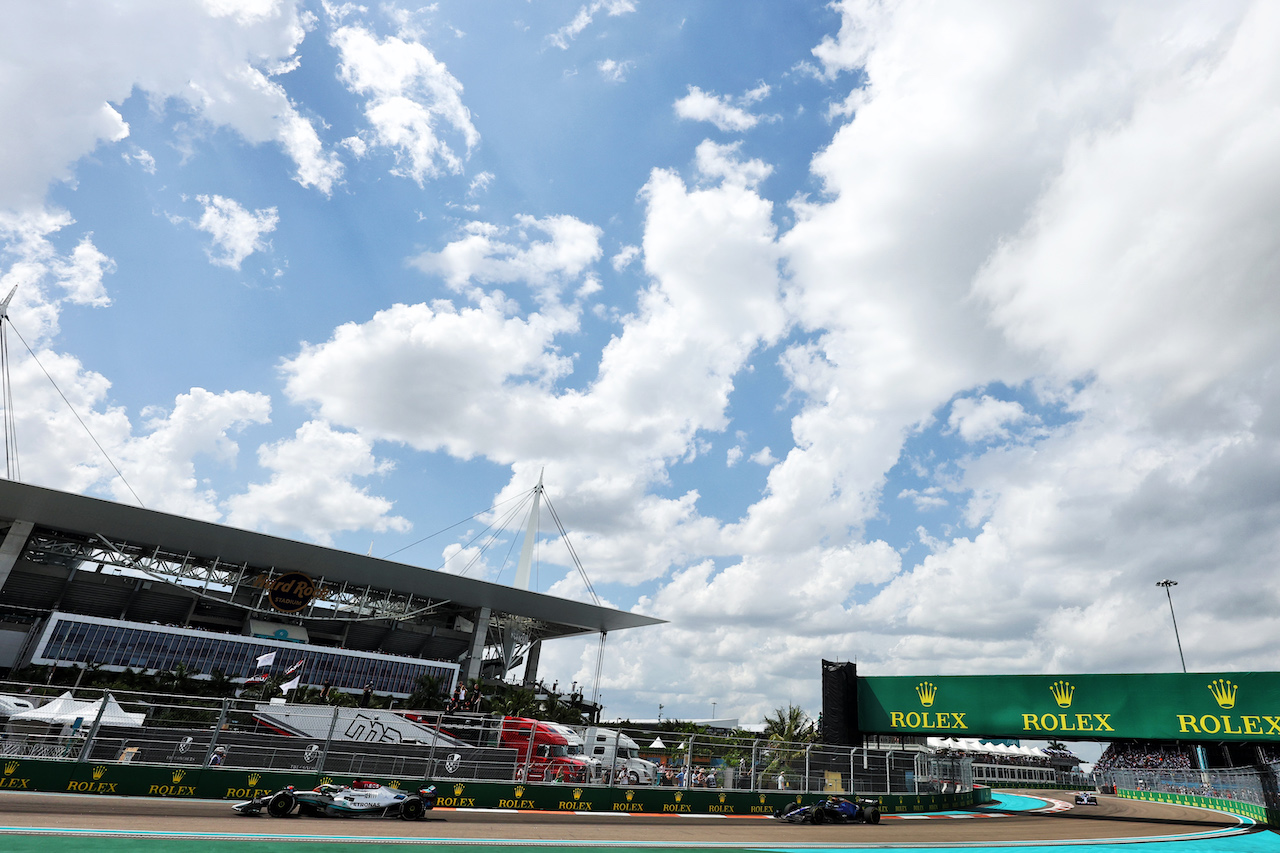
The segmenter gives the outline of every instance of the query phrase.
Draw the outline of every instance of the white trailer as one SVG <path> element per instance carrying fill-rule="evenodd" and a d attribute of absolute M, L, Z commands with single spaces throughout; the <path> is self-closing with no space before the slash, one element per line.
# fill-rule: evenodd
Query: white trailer
<path fill-rule="evenodd" d="M 589 757 L 599 760 L 603 768 L 611 768 L 616 772 L 615 784 L 639 784 L 650 785 L 656 783 L 656 764 L 641 758 L 639 745 L 631 738 L 615 730 L 597 727 L 588 727 L 583 735 L 588 751 Z"/>

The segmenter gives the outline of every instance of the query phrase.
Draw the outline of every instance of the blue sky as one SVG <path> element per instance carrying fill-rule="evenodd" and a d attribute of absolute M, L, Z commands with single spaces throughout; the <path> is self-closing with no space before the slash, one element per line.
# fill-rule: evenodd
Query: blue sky
<path fill-rule="evenodd" d="M 909 2 L 449 2 L 364 6 L 271 0 L 143 1 L 105 8 L 46 3 L 6 9 L 0 48 L 0 286 L 19 286 L 10 316 L 147 506 L 435 567 L 454 565 L 479 523 L 400 549 L 534 485 L 540 472 L 600 595 L 671 624 L 611 640 L 601 688 L 611 713 L 706 716 L 711 705 L 749 721 L 790 700 L 818 711 L 818 658 L 856 659 L 867 673 L 1159 671 L 1177 664 L 1159 578 L 1176 572 L 1188 665 L 1203 669 L 1266 668 L 1275 640 L 1278 432 L 1275 426 L 1280 212 L 1280 22 L 1268 4 L 963 3 L 940 8 Z M 17 341 L 11 343 L 23 479 L 118 500 L 133 500 Z M 595 667 L 593 645 L 564 643 L 542 655 L 549 679 L 585 682 Z M 536 583 L 556 595 L 586 595 L 549 538 Z M 473 571 L 510 583 L 497 548 Z"/>

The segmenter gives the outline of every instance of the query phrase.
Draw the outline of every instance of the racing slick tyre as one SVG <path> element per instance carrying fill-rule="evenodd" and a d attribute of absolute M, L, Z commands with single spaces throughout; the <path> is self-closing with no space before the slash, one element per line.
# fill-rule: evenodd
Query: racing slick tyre
<path fill-rule="evenodd" d="M 267 804 L 267 813 L 272 817 L 286 817 L 293 811 L 297 803 L 296 799 L 293 794 L 286 791 L 281 791 L 273 796 Z"/>
<path fill-rule="evenodd" d="M 872 808 L 866 811 L 865 822 L 869 824 L 876 825 L 880 823 L 881 818 L 881 814 L 879 810 L 875 808 Z"/>
<path fill-rule="evenodd" d="M 815 825 L 821 824 L 825 821 L 826 816 L 822 809 L 816 807 L 812 809 L 810 816 L 810 821 Z"/>
<path fill-rule="evenodd" d="M 425 807 L 421 799 L 416 796 L 412 796 L 405 799 L 401 806 L 400 815 L 401 819 L 408 821 L 415 821 L 421 819 L 425 812 Z"/>

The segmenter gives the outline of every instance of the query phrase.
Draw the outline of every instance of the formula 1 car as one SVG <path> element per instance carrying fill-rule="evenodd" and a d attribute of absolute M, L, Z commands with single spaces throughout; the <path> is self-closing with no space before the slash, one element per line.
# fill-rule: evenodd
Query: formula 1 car
<path fill-rule="evenodd" d="M 398 817 L 405 820 L 418 820 L 436 804 L 437 796 L 434 786 L 408 792 L 367 781 L 355 781 L 349 786 L 324 783 L 309 791 L 301 791 L 289 786 L 279 791 L 249 801 L 233 804 L 233 809 L 241 815 L 258 816 L 263 809 L 272 817 L 285 817 L 297 810 L 299 814 L 308 816 L 365 817 Z"/>
<path fill-rule="evenodd" d="M 1093 792 L 1081 791 L 1076 794 L 1074 799 L 1075 805 L 1099 805 L 1097 797 Z"/>
<path fill-rule="evenodd" d="M 790 803 L 776 810 L 774 817 L 785 822 L 819 824 L 828 822 L 837 823 L 858 823 L 879 824 L 881 817 L 878 800 L 869 798 L 858 798 L 852 801 L 841 797 L 832 796 L 808 805 Z"/>

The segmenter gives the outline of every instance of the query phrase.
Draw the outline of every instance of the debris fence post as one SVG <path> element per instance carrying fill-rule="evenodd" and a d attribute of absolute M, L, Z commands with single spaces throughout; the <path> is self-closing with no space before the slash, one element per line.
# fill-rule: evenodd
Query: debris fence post
<path fill-rule="evenodd" d="M 325 764 L 330 748 L 334 732 L 338 719 L 340 708 L 335 705 L 323 748 L 317 762 L 316 773 L 323 773 Z"/>
<path fill-rule="evenodd" d="M 92 746 L 100 727 L 102 718 L 111 695 L 109 692 L 104 691 L 101 699 L 101 703 L 97 714 L 87 736 L 84 744 L 77 758 L 77 762 L 84 762 L 88 759 Z"/>
<path fill-rule="evenodd" d="M 223 727 L 225 725 L 229 710 L 230 698 L 224 698 L 222 702 L 221 708 L 218 720 L 214 727 L 213 733 L 201 766 L 205 769 L 209 767 L 216 748 L 218 744 L 218 740 Z"/>

